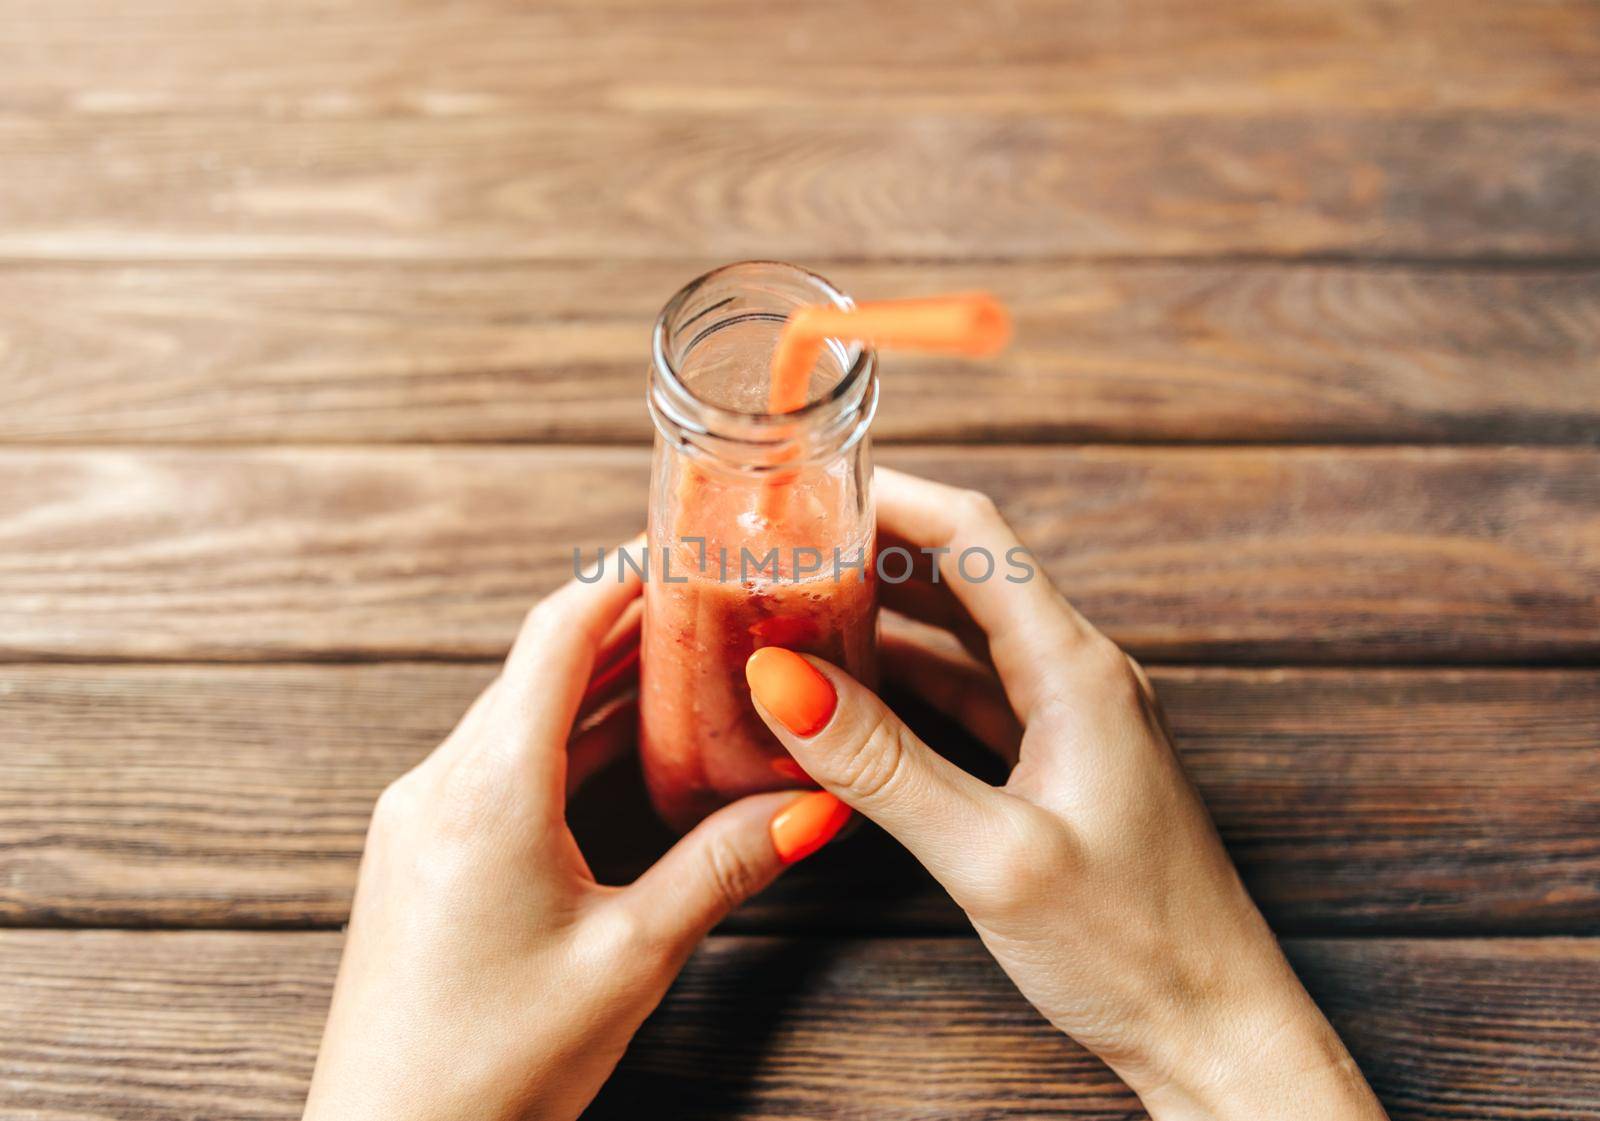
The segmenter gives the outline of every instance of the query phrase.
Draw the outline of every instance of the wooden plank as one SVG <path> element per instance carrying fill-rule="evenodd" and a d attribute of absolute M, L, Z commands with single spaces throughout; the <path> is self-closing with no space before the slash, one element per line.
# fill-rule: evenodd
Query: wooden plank
<path fill-rule="evenodd" d="M 1113 114 L 1033 115 L 994 120 L 957 114 L 729 113 L 695 110 L 653 114 L 555 111 L 492 116 L 340 118 L 138 116 L 1 118 L 0 257 L 36 259 L 215 259 L 493 260 L 744 258 L 1040 259 L 1079 256 L 1339 255 L 1463 260 L 1489 257 L 1594 259 L 1600 252 L 1600 138 L 1589 112 L 1496 114 L 1435 110 L 1393 116 L 1350 113 L 1128 118 Z"/>
<path fill-rule="evenodd" d="M 1106 1069 L 1053 1030 L 1028 1006 L 975 940 L 713 938 L 694 958 L 586 1118 L 654 1117 L 763 1121 L 818 1116 L 873 1119 L 1070 1117 L 1106 1121 L 1138 1115 L 1137 1103 Z M 336 934 L 171 933 L 15 931 L 0 933 L 0 1073 L 8 1109 L 39 1121 L 64 1121 L 115 1114 L 140 1118 L 297 1118 L 339 949 Z M 1380 940 L 1291 942 L 1289 954 L 1396 1119 L 1600 1118 L 1593 1086 L 1600 1073 L 1600 943 L 1564 940 Z"/>
<path fill-rule="evenodd" d="M 1488 271 L 1366 266 L 1132 264 L 867 265 L 832 262 L 815 267 L 864 298 L 990 288 L 1011 306 L 1018 322 L 1016 342 L 1007 354 L 980 363 L 888 356 L 876 437 L 881 441 L 1358 441 L 1542 442 L 1600 439 L 1600 269 Z M 486 266 L 25 266 L 0 269 L 0 440 L 62 442 L 641 441 L 650 437 L 642 379 L 650 324 L 669 294 L 712 262 L 613 264 L 585 263 Z"/>
<path fill-rule="evenodd" d="M 490 665 L 383 665 L 361 666 L 0 666 L 0 924 L 334 926 L 344 922 L 368 814 L 379 791 L 440 741 L 494 670 Z M 1298 931 L 1557 932 L 1600 927 L 1600 671 L 1233 670 L 1154 667 L 1152 672 L 1184 756 L 1253 892 L 1276 928 Z M 803 865 L 733 919 L 731 929 L 848 932 L 966 930 L 964 919 L 919 866 L 881 834 L 865 829 Z M 653 820 L 631 760 L 599 779 L 573 805 L 572 822 L 597 873 L 606 882 L 627 883 L 672 840 Z M 948 727 L 911 707 L 906 710 L 930 742 L 995 778 Z"/>
<path fill-rule="evenodd" d="M 358 449 L 0 452 L 0 658 L 269 659 L 493 657 L 503 652 L 529 602 L 570 575 L 573 553 L 626 539 L 643 523 L 647 456 L 631 449 Z M 1568 449 L 1028 449 L 890 449 L 885 462 L 994 493 L 1045 567 L 1087 614 L 1139 655 L 1153 660 L 1316 662 L 1592 660 L 1600 648 L 1600 451 Z"/>
<path fill-rule="evenodd" d="M 167 925 L 236 926 L 344 923 L 371 807 L 381 788 L 432 750 L 494 673 L 493 665 L 2 667 L 0 676 L 0 893 L 0 921 L 10 924 Z"/>
<path fill-rule="evenodd" d="M 971 113 L 1110 111 L 1126 114 L 1415 108 L 1419 105 L 1503 108 L 1600 106 L 1600 15 L 1582 1 L 1478 4 L 1468 20 L 1447 0 L 1390 5 L 1378 2 L 1231 0 L 1199 6 L 1176 0 L 1145 0 L 1111 6 L 1088 0 L 983 0 L 928 19 L 926 7 L 904 0 L 864 5 L 828 0 L 787 8 L 714 0 L 689 4 L 476 2 L 403 8 L 373 0 L 331 5 L 322 0 L 288 0 L 265 8 L 245 0 L 162 0 L 133 7 L 99 0 L 10 5 L 27 32 L 0 44 L 0 110 L 99 114 L 176 112 L 356 115 L 520 113 L 549 107 L 625 109 L 647 113 L 673 109 L 932 109 Z"/>

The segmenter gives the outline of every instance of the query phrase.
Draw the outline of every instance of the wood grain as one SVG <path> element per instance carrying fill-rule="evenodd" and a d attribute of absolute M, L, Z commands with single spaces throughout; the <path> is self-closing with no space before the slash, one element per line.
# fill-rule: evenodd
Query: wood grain
<path fill-rule="evenodd" d="M 1 118 L 0 257 L 35 259 L 251 259 L 487 260 L 747 258 L 1043 259 L 1076 256 L 1328 255 L 1443 259 L 1600 257 L 1600 138 L 1588 113 L 1527 112 L 1504 116 L 1434 110 L 1391 117 L 1345 114 L 1159 117 L 1030 114 L 998 122 L 956 114 L 737 114 L 687 110 L 653 115 L 556 111 L 483 117 L 231 118 L 151 116 Z"/>
<path fill-rule="evenodd" d="M 1600 442 L 1600 270 L 1447 270 L 1373 266 L 1134 264 L 877 265 L 818 262 L 817 269 L 864 298 L 989 288 L 1008 303 L 1019 325 L 1010 351 L 983 363 L 889 356 L 875 436 L 887 440 Z M 711 262 L 614 264 L 577 262 L 555 265 L 248 265 L 14 266 L 0 269 L 0 440 L 39 442 L 164 442 L 643 441 L 651 437 L 642 390 L 649 327 L 666 297 Z"/>
<path fill-rule="evenodd" d="M 625 540 L 642 524 L 646 466 L 642 450 L 453 448 L 251 451 L 0 451 L 0 655 L 7 658 L 266 659 L 498 657 L 531 600 L 571 575 L 573 553 Z M 1024 540 L 1086 614 L 1138 655 L 1155 660 L 1316 662 L 1592 660 L 1600 651 L 1600 453 L 1592 450 L 1348 449 L 1197 450 L 1032 448 L 889 450 L 885 462 L 996 494 Z"/>
<path fill-rule="evenodd" d="M 1358 0 L 980 0 L 939 13 L 918 4 L 463 0 L 454 4 L 310 0 L 22 0 L 0 49 L 0 444 L 0 474 L 0 925 L 331 926 L 343 921 L 368 808 L 379 788 L 433 745 L 491 671 L 528 602 L 567 575 L 572 547 L 614 542 L 641 522 L 645 465 L 642 443 L 644 334 L 660 301 L 702 264 L 758 255 L 811 262 L 863 295 L 993 287 L 1019 311 L 1019 345 L 996 364 L 893 362 L 879 433 L 887 442 L 1475 443 L 1461 448 L 896 448 L 888 462 L 993 491 L 1069 595 L 1142 658 L 1235 664 L 1152 667 L 1184 754 L 1252 890 L 1280 931 L 1366 936 L 1290 943 L 1290 954 L 1398 1120 L 1600 1118 L 1600 940 L 1461 937 L 1600 932 L 1600 676 L 1600 556 L 1600 449 L 1493 446 L 1600 443 L 1600 4 Z M 1129 1118 L 1139 1107 L 1104 1068 L 1048 1030 L 962 930 L 951 904 L 883 835 L 862 828 L 764 894 L 696 957 L 591 1118 Z M 37 1119 L 297 1117 L 341 939 L 329 931 L 77 931 L 0 929 L 0 1116 Z M 626 762 L 577 800 L 571 814 L 604 877 L 624 881 L 663 844 Z M 974 766 L 970 746 L 911 706 L 919 728 Z M 1446 662 L 1571 668 L 1443 668 Z"/>
<path fill-rule="evenodd" d="M 1376 2 L 1235 0 L 1198 5 L 1169 0 L 1107 5 L 1088 0 L 980 0 L 928 18 L 926 6 L 903 0 L 864 5 L 824 0 L 784 9 L 725 0 L 667 5 L 567 1 L 529 5 L 503 0 L 431 5 L 289 0 L 265 7 L 242 0 L 162 0 L 133 7 L 96 0 L 57 0 L 24 7 L 28 33 L 0 44 L 0 109 L 85 114 L 185 113 L 344 116 L 517 114 L 543 108 L 613 108 L 648 114 L 673 109 L 860 112 L 909 109 L 1001 114 L 1087 111 L 1124 113 L 1391 110 L 1430 106 L 1507 109 L 1600 107 L 1600 83 L 1592 64 L 1600 45 L 1600 15 L 1582 1 L 1480 4 L 1467 20 L 1450 0 L 1415 0 L 1402 6 Z"/>
<path fill-rule="evenodd" d="M 491 665 L 385 665 L 363 666 L 0 666 L 0 923 L 21 925 L 334 926 L 344 921 L 370 807 L 382 787 L 432 749 L 494 672 Z M 1154 667 L 1152 671 L 1182 752 L 1254 894 L 1276 928 L 1298 931 L 1549 932 L 1600 928 L 1600 671 L 1234 670 Z M 851 932 L 966 929 L 961 915 L 917 864 L 879 833 L 866 829 L 798 868 L 733 919 L 734 930 Z M 605 882 L 628 883 L 672 840 L 652 818 L 631 760 L 601 778 L 574 803 L 572 821 L 598 874 Z M 930 743 L 977 763 L 948 727 L 910 710 Z"/>
<path fill-rule="evenodd" d="M 872 1119 L 1068 1117 L 1108 1121 L 1140 1115 L 1136 1101 L 1103 1067 L 1056 1033 L 1023 1001 L 976 941 L 967 939 L 845 941 L 714 937 L 690 963 L 658 1015 L 648 1022 L 587 1118 L 735 1118 L 758 1121 L 811 1117 Z M 335 934 L 0 932 L 0 1079 L 8 1111 L 39 1121 L 96 1117 L 258 1119 L 297 1117 L 340 945 Z M 1289 956 L 1333 1019 L 1396 1121 L 1444 1119 L 1600 1118 L 1593 1086 L 1600 1074 L 1599 945 L 1587 939 L 1549 940 L 1384 940 L 1291 942 Z"/>

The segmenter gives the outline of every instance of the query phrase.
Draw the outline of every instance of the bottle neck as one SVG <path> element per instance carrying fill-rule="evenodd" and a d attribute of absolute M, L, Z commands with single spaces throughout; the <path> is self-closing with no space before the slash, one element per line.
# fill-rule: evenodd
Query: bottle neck
<path fill-rule="evenodd" d="M 829 340 L 811 378 L 806 404 L 792 413 L 768 413 L 771 356 L 788 315 L 797 307 L 820 304 L 852 308 L 850 298 L 817 275 L 791 265 L 772 262 L 746 262 L 722 267 L 690 283 L 667 303 L 655 325 L 648 391 L 649 411 L 661 437 L 682 453 L 724 470 L 758 474 L 821 462 L 848 454 L 865 436 L 877 404 L 876 352 L 857 342 Z"/>

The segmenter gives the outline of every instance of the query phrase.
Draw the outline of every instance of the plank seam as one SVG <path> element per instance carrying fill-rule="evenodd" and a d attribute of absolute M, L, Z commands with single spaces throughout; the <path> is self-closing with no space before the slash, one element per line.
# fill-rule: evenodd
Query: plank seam
<path fill-rule="evenodd" d="M 1436 255 L 1320 252 L 1297 254 L 1246 252 L 1173 254 L 1107 253 L 1088 252 L 1021 257 L 1009 255 L 877 255 L 804 257 L 807 267 L 927 267 L 931 266 L 1022 267 L 1093 265 L 1144 267 L 1197 266 L 1348 268 L 1354 271 L 1385 268 L 1499 273 L 1521 271 L 1592 271 L 1600 268 L 1600 254 L 1490 254 Z M 638 265 L 667 266 L 682 262 L 689 271 L 713 267 L 721 258 L 668 255 L 639 257 L 550 255 L 496 256 L 411 255 L 369 256 L 291 254 L 148 256 L 58 256 L 0 254 L 0 270 L 48 268 L 205 267 L 256 269 L 329 266 L 372 269 L 435 268 L 515 269 L 542 266 L 551 268 Z"/>

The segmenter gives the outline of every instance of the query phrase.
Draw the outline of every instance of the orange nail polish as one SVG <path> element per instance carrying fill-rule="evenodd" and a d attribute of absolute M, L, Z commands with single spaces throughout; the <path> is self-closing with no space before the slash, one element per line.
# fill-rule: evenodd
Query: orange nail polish
<path fill-rule="evenodd" d="M 850 818 L 851 810 L 833 795 L 823 791 L 815 791 L 795 799 L 774 817 L 770 826 L 770 836 L 780 859 L 786 864 L 792 864 L 819 850 L 837 835 Z"/>
<path fill-rule="evenodd" d="M 827 724 L 836 707 L 837 697 L 831 683 L 800 656 L 782 647 L 763 647 L 751 655 L 746 664 L 747 681 L 756 699 L 793 734 L 808 737 L 817 733 Z"/>
<path fill-rule="evenodd" d="M 810 786 L 815 785 L 799 763 L 788 755 L 770 759 L 769 764 L 772 771 L 783 778 Z"/>

